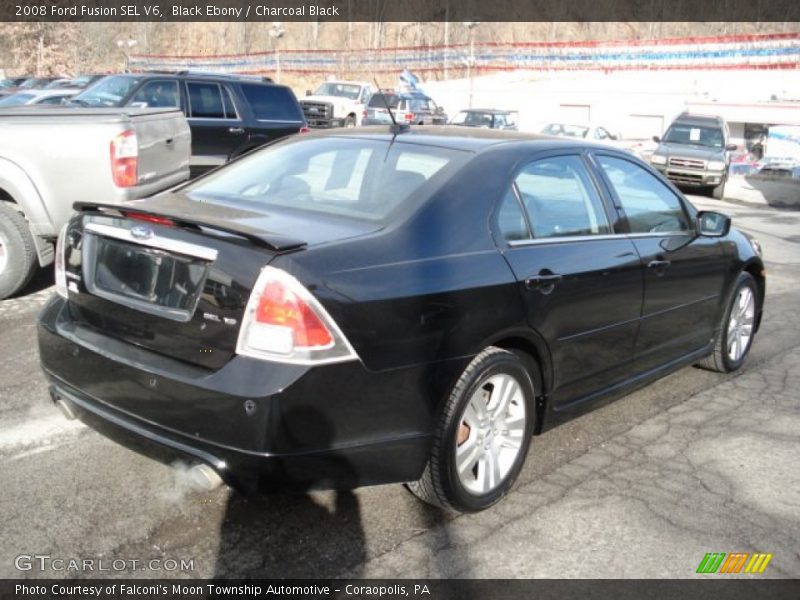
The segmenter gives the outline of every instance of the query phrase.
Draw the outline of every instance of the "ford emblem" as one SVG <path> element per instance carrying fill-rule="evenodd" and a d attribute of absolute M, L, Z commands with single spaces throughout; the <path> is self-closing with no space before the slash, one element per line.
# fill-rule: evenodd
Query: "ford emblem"
<path fill-rule="evenodd" d="M 131 228 L 130 232 L 133 237 L 137 239 L 144 240 L 151 238 L 154 234 L 153 230 L 149 227 L 144 225 L 137 225 Z"/>

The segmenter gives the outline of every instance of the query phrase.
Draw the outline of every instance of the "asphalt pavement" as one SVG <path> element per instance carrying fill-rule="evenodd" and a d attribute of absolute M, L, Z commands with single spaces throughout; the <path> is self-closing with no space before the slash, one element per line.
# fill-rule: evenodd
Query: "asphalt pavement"
<path fill-rule="evenodd" d="M 399 485 L 359 489 L 353 492 L 285 493 L 246 500 L 224 488 L 206 495 L 189 490 L 181 474 L 110 442 L 79 423 L 65 421 L 49 401 L 35 343 L 35 316 L 52 291 L 52 272 L 42 272 L 23 295 L 0 304 L 0 577 L 369 577 L 660 577 L 691 578 L 706 552 L 766 552 L 774 555 L 762 577 L 800 577 L 800 315 L 800 212 L 693 198 L 700 207 L 719 209 L 733 216 L 735 225 L 757 236 L 764 247 L 768 273 L 765 318 L 745 368 L 730 376 L 689 367 L 535 438 L 519 483 L 501 504 L 480 514 L 453 516 L 423 505 Z M 69 560 L 93 560 L 92 569 L 75 569 Z"/>

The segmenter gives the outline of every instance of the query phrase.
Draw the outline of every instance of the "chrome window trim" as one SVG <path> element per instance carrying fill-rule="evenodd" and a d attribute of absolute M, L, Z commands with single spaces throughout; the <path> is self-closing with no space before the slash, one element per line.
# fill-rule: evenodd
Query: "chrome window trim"
<path fill-rule="evenodd" d="M 218 251 L 207 247 L 155 235 L 146 239 L 140 239 L 133 236 L 130 229 L 97 223 L 87 223 L 84 228 L 87 233 L 108 237 L 143 246 L 184 255 L 212 262 L 217 259 Z"/>
<path fill-rule="evenodd" d="M 653 237 L 682 237 L 694 235 L 694 231 L 689 230 L 677 232 L 658 232 L 636 233 L 621 233 L 592 235 L 572 236 L 557 236 L 524 240 L 515 240 L 507 242 L 510 247 L 522 247 L 532 245 L 553 244 L 573 242 L 579 242 L 598 241 L 616 239 L 629 239 L 634 238 L 639 239 Z"/>

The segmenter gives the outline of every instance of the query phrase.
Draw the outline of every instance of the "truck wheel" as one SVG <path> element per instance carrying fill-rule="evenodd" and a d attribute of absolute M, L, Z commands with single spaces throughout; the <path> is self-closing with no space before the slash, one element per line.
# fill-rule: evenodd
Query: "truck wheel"
<path fill-rule="evenodd" d="M 348 116 L 344 121 L 344 127 L 347 128 L 352 128 L 356 127 L 356 121 L 354 117 L 352 116 Z"/>
<path fill-rule="evenodd" d="M 4 299 L 25 287 L 35 273 L 37 265 L 37 257 L 34 242 L 24 216 L 16 210 L 7 202 L 0 202 L 0 299 Z"/>
<path fill-rule="evenodd" d="M 715 199 L 722 200 L 724 197 L 725 179 L 720 184 L 712 188 L 711 189 L 711 197 Z"/>

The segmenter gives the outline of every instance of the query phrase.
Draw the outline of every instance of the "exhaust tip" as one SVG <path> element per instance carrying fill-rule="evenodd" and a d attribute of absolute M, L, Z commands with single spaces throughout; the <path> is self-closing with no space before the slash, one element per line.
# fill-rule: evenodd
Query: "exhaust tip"
<path fill-rule="evenodd" d="M 56 399 L 55 402 L 56 405 L 62 413 L 67 420 L 74 420 L 78 417 L 74 409 L 66 400 L 62 399 Z"/>
<path fill-rule="evenodd" d="M 216 489 L 222 485 L 223 481 L 219 474 L 211 467 L 205 464 L 199 464 L 192 467 L 188 473 L 188 478 L 192 487 L 198 491 L 210 492 Z"/>

